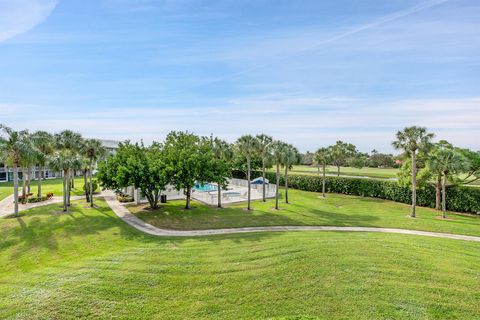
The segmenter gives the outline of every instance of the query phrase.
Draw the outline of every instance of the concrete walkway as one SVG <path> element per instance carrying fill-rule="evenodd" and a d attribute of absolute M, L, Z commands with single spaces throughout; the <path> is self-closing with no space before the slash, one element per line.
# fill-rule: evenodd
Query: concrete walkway
<path fill-rule="evenodd" d="M 332 231 L 355 232 L 366 232 L 389 233 L 413 235 L 452 239 L 469 241 L 480 242 L 480 237 L 443 233 L 411 230 L 390 228 L 362 227 L 347 227 L 325 226 L 283 226 L 261 227 L 247 227 L 239 228 L 217 229 L 199 230 L 185 231 L 164 229 L 158 228 L 147 223 L 133 215 L 125 206 L 118 202 L 112 191 L 104 191 L 104 197 L 107 203 L 118 217 L 130 225 L 138 230 L 151 235 L 165 237 L 185 237 L 215 235 L 240 233 L 263 232 L 294 231 Z"/>
<path fill-rule="evenodd" d="M 19 212 L 33 208 L 40 207 L 52 204 L 59 203 L 63 203 L 63 197 L 57 197 L 55 196 L 50 199 L 45 201 L 34 203 L 29 203 L 23 204 L 19 203 Z M 12 194 L 0 202 L 0 218 L 10 215 L 14 213 L 14 205 L 13 201 L 14 199 Z M 71 201 L 86 199 L 84 195 L 80 196 L 70 196 Z M 103 196 L 103 193 L 93 195 L 96 197 Z"/>

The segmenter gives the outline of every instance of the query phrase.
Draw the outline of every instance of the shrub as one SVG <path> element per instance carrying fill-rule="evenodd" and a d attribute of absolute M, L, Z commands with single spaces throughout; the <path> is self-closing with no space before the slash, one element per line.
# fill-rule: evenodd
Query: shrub
<path fill-rule="evenodd" d="M 47 198 L 48 199 L 49 199 L 53 197 L 54 195 L 51 191 L 49 194 L 48 192 L 46 196 Z"/>
<path fill-rule="evenodd" d="M 326 191 L 330 193 L 338 193 L 350 195 L 379 198 L 408 204 L 411 203 L 411 191 L 410 187 L 402 186 L 395 181 L 344 177 L 334 177 L 328 176 L 326 179 Z M 452 211 L 476 213 L 480 211 L 480 188 L 460 186 L 447 187 L 447 208 Z M 289 175 L 289 187 L 306 191 L 321 192 L 322 188 L 322 177 L 313 175 Z M 435 207 L 435 189 L 431 186 L 417 189 L 417 204 L 420 206 L 431 207 Z M 272 172 L 267 172 L 266 177 L 271 183 L 276 183 L 276 175 Z M 245 173 L 241 171 L 233 171 L 233 177 L 245 179 Z M 252 177 L 261 176 L 261 172 L 253 172 Z M 284 185 L 284 178 L 281 174 L 280 185 Z"/>
<path fill-rule="evenodd" d="M 93 181 L 92 179 L 92 187 L 94 194 L 95 192 L 98 188 L 98 181 L 94 179 Z M 83 186 L 83 190 L 89 193 L 90 193 L 90 184 L 88 181 L 87 184 Z"/>
<path fill-rule="evenodd" d="M 39 197 L 35 196 L 36 197 L 31 197 L 27 199 L 27 202 L 30 203 L 36 203 L 48 200 L 49 198 L 46 196 Z"/>
<path fill-rule="evenodd" d="M 134 201 L 133 197 L 132 197 L 128 195 L 118 195 L 117 198 L 118 201 L 122 203 L 132 202 Z"/>
<path fill-rule="evenodd" d="M 32 193 L 28 193 L 25 195 L 25 199 L 28 203 L 28 198 L 32 196 L 34 194 Z M 18 198 L 18 202 L 23 202 L 24 198 L 23 195 L 20 195 Z"/>

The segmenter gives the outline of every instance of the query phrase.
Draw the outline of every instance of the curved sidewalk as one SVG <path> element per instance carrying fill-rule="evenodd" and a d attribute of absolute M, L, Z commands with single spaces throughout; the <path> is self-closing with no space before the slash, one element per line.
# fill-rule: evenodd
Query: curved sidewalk
<path fill-rule="evenodd" d="M 452 239 L 469 241 L 480 242 L 480 237 L 443 233 L 390 228 L 362 227 L 347 227 L 325 226 L 282 226 L 260 227 L 248 227 L 220 229 L 196 230 L 187 231 L 163 229 L 154 226 L 147 223 L 133 215 L 125 206 L 118 202 L 114 194 L 110 191 L 105 191 L 104 196 L 107 203 L 117 216 L 130 225 L 138 230 L 151 235 L 163 237 L 186 237 L 242 233 L 261 232 L 296 231 L 333 231 L 356 232 L 366 232 L 389 233 L 413 235 Z"/>

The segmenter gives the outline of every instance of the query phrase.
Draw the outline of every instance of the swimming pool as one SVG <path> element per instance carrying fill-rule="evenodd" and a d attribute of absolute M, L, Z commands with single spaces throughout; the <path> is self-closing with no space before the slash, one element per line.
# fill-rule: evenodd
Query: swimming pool
<path fill-rule="evenodd" d="M 207 184 L 195 184 L 195 186 L 193 188 L 194 190 L 202 192 L 216 191 L 217 190 L 217 186 L 213 184 L 209 183 L 205 183 Z"/>

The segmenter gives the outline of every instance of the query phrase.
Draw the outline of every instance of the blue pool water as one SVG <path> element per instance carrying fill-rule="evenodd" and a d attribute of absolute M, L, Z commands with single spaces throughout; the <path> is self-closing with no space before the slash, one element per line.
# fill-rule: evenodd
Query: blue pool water
<path fill-rule="evenodd" d="M 216 185 L 209 183 L 205 183 L 207 184 L 195 184 L 195 186 L 193 188 L 194 190 L 202 192 L 214 191 L 218 190 L 217 189 Z"/>

